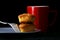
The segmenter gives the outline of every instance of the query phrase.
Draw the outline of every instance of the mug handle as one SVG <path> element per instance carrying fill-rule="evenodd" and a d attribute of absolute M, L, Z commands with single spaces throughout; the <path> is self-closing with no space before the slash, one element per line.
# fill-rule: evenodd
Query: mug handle
<path fill-rule="evenodd" d="M 51 26 L 55 23 L 57 16 L 57 10 L 50 10 L 52 11 L 48 11 L 52 13 L 53 11 L 55 15 L 54 14 L 54 19 L 51 21 L 53 22 L 48 25 Z"/>

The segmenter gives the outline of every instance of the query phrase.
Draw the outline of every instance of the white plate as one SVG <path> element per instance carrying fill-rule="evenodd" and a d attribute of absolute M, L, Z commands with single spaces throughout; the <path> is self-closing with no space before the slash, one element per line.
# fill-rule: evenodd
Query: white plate
<path fill-rule="evenodd" d="M 35 30 L 37 31 L 33 32 L 15 32 L 11 27 L 7 27 L 5 28 L 0 28 L 0 33 L 33 33 L 41 31 L 36 29 Z"/>
<path fill-rule="evenodd" d="M 15 31 L 10 27 L 3 27 L 5 28 L 0 28 L 0 33 L 15 33 Z"/>
<path fill-rule="evenodd" d="M 42 30 L 35 29 L 35 31 L 33 32 L 18 32 L 21 33 L 33 33 L 40 32 Z"/>

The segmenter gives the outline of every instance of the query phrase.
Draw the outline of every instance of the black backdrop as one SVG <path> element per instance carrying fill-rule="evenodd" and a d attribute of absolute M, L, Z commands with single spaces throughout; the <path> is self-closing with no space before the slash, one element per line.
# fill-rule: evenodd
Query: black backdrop
<path fill-rule="evenodd" d="M 58 0 L 55 1 L 55 0 L 49 0 L 47 1 L 47 0 L 44 1 L 44 0 L 41 0 L 39 1 L 37 0 L 37 1 L 27 1 L 26 0 L 25 1 L 23 0 L 23 1 L 20 0 L 20 1 L 17 1 L 17 0 L 15 1 L 15 0 L 14 1 L 6 1 L 6 0 L 5 1 L 2 0 L 2 1 L 0 0 L 0 20 L 2 20 L 2 21 L 6 21 L 6 22 L 14 22 L 14 23 L 18 23 L 18 20 L 17 17 L 19 14 L 26 12 L 26 6 L 28 6 L 28 5 L 49 5 L 50 6 L 50 9 L 57 9 L 59 11 L 58 9 L 60 9 L 59 7 L 60 7 L 59 5 L 60 3 L 58 2 Z M 60 26 L 59 26 L 59 22 L 60 20 L 59 20 L 59 15 L 58 15 L 56 22 L 55 22 L 55 26 L 53 26 L 53 28 L 52 27 L 49 30 L 51 30 L 49 31 L 50 32 L 52 31 L 53 32 L 54 29 L 53 28 L 56 28 L 55 33 L 53 35 L 55 35 L 56 34 L 56 32 L 60 32 L 60 28 L 59 28 Z M 44 40 L 44 39 L 47 39 L 49 37 L 51 39 L 53 39 L 53 38 L 56 39 L 56 37 L 54 36 L 54 37 L 51 37 L 51 38 L 49 36 L 48 37 L 42 37 L 42 39 Z M 0 24 L 0 27 L 8 27 L 9 25 L 3 25 L 3 24 Z M 13 36 L 10 35 L 8 36 L 10 39 L 13 38 Z M 21 35 L 17 35 L 15 34 L 14 37 L 15 37 L 15 35 L 16 35 L 17 38 L 19 36 L 19 39 Z M 34 39 L 34 40 L 36 39 L 37 40 L 37 38 L 39 39 L 41 39 L 40 37 L 39 38 L 37 37 L 37 38 L 31 38 L 31 39 Z M 7 36 L 8 34 L 4 36 Z M 22 38 L 22 39 L 25 39 L 25 38 Z M 59 35 L 60 33 L 57 34 Z M 51 36 L 51 33 L 50 33 Z M 3 36 L 0 36 L 3 37 Z M 5 37 L 3 38 L 4 39 Z M 31 35 L 33 37 L 32 35 Z M 59 14 L 59 13 L 58 14 Z M 50 16 L 51 16 L 51 15 Z M 39 35 L 39 34 L 38 34 Z M 40 36 L 41 36 L 41 35 Z M 11 36 L 11 37 L 10 37 Z M 55 37 L 55 38 L 54 37 Z M 14 38 L 15 39 L 15 38 Z M 30 39 L 30 38 L 29 39 Z M 58 39 L 58 38 L 57 39 Z"/>
<path fill-rule="evenodd" d="M 58 9 L 58 4 L 57 6 L 58 2 L 58 1 L 53 0 L 55 1 L 49 0 L 44 0 L 46 1 L 42 0 L 38 1 L 40 0 L 24 0 L 26 1 L 22 0 L 18 0 L 12 1 L 8 1 L 4 0 L 6 1 L 0 1 L 0 20 L 3 21 L 13 23 L 18 23 L 18 15 L 24 13 L 26 13 L 26 7 L 29 5 L 47 5 L 51 8 L 49 9 Z M 5 27 L 9 26 L 7 25 L 0 24 L 0 26 L 7 26 Z"/>

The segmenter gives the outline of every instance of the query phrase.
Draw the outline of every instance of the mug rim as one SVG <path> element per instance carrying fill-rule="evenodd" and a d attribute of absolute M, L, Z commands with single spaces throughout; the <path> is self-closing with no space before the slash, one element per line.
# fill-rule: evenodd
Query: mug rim
<path fill-rule="evenodd" d="M 27 6 L 30 7 L 49 7 L 47 6 Z"/>

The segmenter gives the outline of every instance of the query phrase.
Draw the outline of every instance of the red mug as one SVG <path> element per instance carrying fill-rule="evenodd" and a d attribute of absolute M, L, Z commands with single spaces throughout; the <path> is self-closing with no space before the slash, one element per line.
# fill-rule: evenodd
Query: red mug
<path fill-rule="evenodd" d="M 41 32 L 47 32 L 48 26 L 48 25 L 52 25 L 55 21 L 57 15 L 57 11 L 55 10 L 49 10 L 49 6 L 27 6 L 27 13 L 34 15 L 36 18 L 35 22 L 33 23 L 35 24 L 37 29 L 41 30 Z M 56 12 L 54 13 L 55 15 L 53 22 L 50 24 L 48 24 L 48 18 L 49 12 Z"/>

